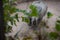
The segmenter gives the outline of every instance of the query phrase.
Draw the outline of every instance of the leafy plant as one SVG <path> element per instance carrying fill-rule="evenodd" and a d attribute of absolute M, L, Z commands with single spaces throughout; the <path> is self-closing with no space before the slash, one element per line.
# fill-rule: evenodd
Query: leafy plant
<path fill-rule="evenodd" d="M 60 37 L 59 33 L 58 32 L 60 32 L 60 20 L 58 20 L 57 19 L 55 28 L 57 32 L 51 32 L 50 35 L 49 33 L 51 40 L 53 38 L 54 39 L 58 39 L 56 38 Z"/>
<path fill-rule="evenodd" d="M 24 37 L 23 40 L 32 40 L 32 37 L 28 36 L 30 37 Z"/>
<path fill-rule="evenodd" d="M 60 23 L 60 20 L 57 20 L 57 23 Z"/>
<path fill-rule="evenodd" d="M 5 23 L 4 21 L 6 27 L 5 31 L 6 33 L 11 32 L 11 30 L 14 24 L 16 27 L 16 22 L 18 21 L 19 23 L 19 19 L 17 18 L 19 18 L 17 13 L 15 12 L 19 12 L 19 9 L 16 8 L 15 5 L 12 4 L 17 0 L 3 0 L 3 4 L 4 12 L 4 19 Z M 7 38 L 6 36 L 6 40 L 9 40 L 8 36 Z"/>
<path fill-rule="evenodd" d="M 58 36 L 59 35 L 55 32 L 51 32 L 50 34 L 49 32 L 50 38 L 56 39 Z"/>
<path fill-rule="evenodd" d="M 47 18 L 49 18 L 53 16 L 54 15 L 50 12 L 47 13 Z"/>
<path fill-rule="evenodd" d="M 56 23 L 56 27 L 55 27 L 57 31 L 60 31 L 60 20 L 57 20 Z"/>
<path fill-rule="evenodd" d="M 31 5 L 29 7 L 31 10 L 32 11 L 28 13 L 26 10 L 20 10 L 20 12 L 21 12 L 27 16 L 27 17 L 22 17 L 22 21 L 29 23 L 29 21 L 30 21 L 28 17 L 32 17 L 32 16 L 37 17 L 38 17 L 38 13 L 36 7 L 37 6 Z"/>
<path fill-rule="evenodd" d="M 22 21 L 29 23 L 29 19 L 25 17 L 22 17 Z"/>
<path fill-rule="evenodd" d="M 31 13 L 30 16 L 36 16 L 37 17 L 38 16 L 38 12 L 36 6 L 32 5 L 31 4 L 29 8 L 31 9 Z"/>
<path fill-rule="evenodd" d="M 12 5 L 16 0 L 3 0 L 3 8 L 4 8 L 4 20 L 6 25 L 6 32 L 9 32 L 9 30 L 11 30 L 11 28 L 12 26 L 11 25 L 16 25 L 16 20 L 19 22 L 19 20 L 18 20 L 18 14 L 16 12 L 17 12 L 18 9 L 14 5 Z M 11 25 L 8 24 L 9 21 Z M 12 15 L 15 14 L 14 16 L 11 16 Z M 15 13 L 16 13 L 16 14 Z"/>

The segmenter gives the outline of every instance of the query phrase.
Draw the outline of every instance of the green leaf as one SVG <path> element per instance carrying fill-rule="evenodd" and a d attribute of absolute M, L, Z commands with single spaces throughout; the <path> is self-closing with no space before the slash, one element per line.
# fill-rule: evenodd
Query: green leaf
<path fill-rule="evenodd" d="M 12 32 L 10 31 L 12 28 L 12 26 L 8 25 L 6 27 L 6 32 Z"/>
<path fill-rule="evenodd" d="M 17 9 L 15 10 L 18 12 L 20 12 L 25 13 L 26 11 L 27 10 Z"/>
<path fill-rule="evenodd" d="M 4 13 L 4 21 L 8 21 L 10 16 L 10 14 L 6 13 Z"/>
<path fill-rule="evenodd" d="M 20 12 L 20 10 L 18 9 L 15 10 L 18 12 Z"/>
<path fill-rule="evenodd" d="M 31 9 L 31 13 L 30 16 L 34 16 L 37 17 L 38 16 L 38 12 L 36 6 L 32 5 L 31 4 L 29 8 Z"/>
<path fill-rule="evenodd" d="M 57 31 L 60 31 L 60 24 L 58 23 L 57 22 L 55 27 Z"/>
<path fill-rule="evenodd" d="M 21 12 L 25 15 L 29 15 L 29 12 L 28 14 L 26 10 L 16 9 L 17 12 Z"/>
<path fill-rule="evenodd" d="M 4 8 L 5 10 L 9 10 L 10 9 L 10 5 L 8 4 L 3 6 L 5 7 Z"/>
<path fill-rule="evenodd" d="M 22 17 L 22 21 L 25 22 L 29 23 L 29 19 L 25 17 Z"/>
<path fill-rule="evenodd" d="M 54 15 L 50 12 L 47 13 L 47 18 L 49 18 L 53 16 Z"/>
<path fill-rule="evenodd" d="M 20 10 L 22 9 L 18 10 L 23 13 L 27 12 L 25 11 L 27 10 Z"/>
<path fill-rule="evenodd" d="M 60 20 L 57 20 L 57 23 L 60 23 Z"/>
<path fill-rule="evenodd" d="M 14 21 L 13 17 L 9 17 L 9 20 L 11 24 L 12 26 Z"/>
<path fill-rule="evenodd" d="M 56 39 L 58 36 L 59 35 L 55 32 L 50 32 L 52 33 L 49 33 L 50 38 Z"/>
<path fill-rule="evenodd" d="M 3 2 L 3 4 L 9 2 L 9 0 L 2 0 Z"/>
<path fill-rule="evenodd" d="M 11 15 L 12 14 L 17 12 L 17 9 L 15 7 L 11 7 L 10 10 Z"/>
<path fill-rule="evenodd" d="M 14 25 L 17 26 L 16 24 L 16 20 L 14 20 Z"/>
<path fill-rule="evenodd" d="M 26 12 L 28 11 L 24 10 L 20 10 L 22 9 L 16 11 L 21 12 L 25 15 L 28 15 L 31 14 Z"/>
<path fill-rule="evenodd" d="M 6 22 L 4 22 L 6 26 L 6 32 L 10 32 L 10 31 L 12 28 L 13 27 L 9 25 L 8 24 L 9 21 L 11 24 L 12 25 L 14 24 L 16 27 L 16 21 L 13 19 L 17 19 L 15 20 L 19 21 L 18 18 L 18 14 L 17 14 L 13 16 L 11 16 L 12 14 L 17 12 L 17 8 L 13 5 L 10 5 L 16 1 L 17 0 L 2 0 L 3 2 L 3 7 L 4 11 L 3 9 L 4 13 L 4 21 Z M 10 2 L 11 2 L 11 3 L 10 4 Z"/>
<path fill-rule="evenodd" d="M 12 26 L 8 26 L 8 29 L 9 33 L 12 28 Z"/>
<path fill-rule="evenodd" d="M 18 15 L 19 14 L 15 14 L 15 18 L 19 23 Z"/>

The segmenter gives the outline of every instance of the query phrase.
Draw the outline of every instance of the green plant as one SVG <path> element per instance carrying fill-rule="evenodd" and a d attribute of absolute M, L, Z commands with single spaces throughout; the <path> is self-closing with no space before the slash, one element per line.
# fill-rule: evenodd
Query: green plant
<path fill-rule="evenodd" d="M 58 36 L 59 35 L 55 32 L 51 32 L 49 33 L 50 37 L 51 38 L 56 39 Z"/>
<path fill-rule="evenodd" d="M 60 20 L 57 20 L 56 22 L 56 26 L 55 27 L 57 31 L 60 31 Z"/>
<path fill-rule="evenodd" d="M 31 12 L 29 16 L 33 16 L 38 17 L 38 12 L 36 6 L 32 5 L 31 4 L 29 8 L 31 9 Z"/>
<path fill-rule="evenodd" d="M 56 20 L 58 21 L 56 22 L 60 24 L 60 20 Z"/>
<path fill-rule="evenodd" d="M 6 32 L 10 32 L 11 29 L 12 27 L 11 25 L 16 25 L 16 19 L 17 21 L 20 21 L 18 20 L 18 14 L 16 12 L 17 12 L 18 9 L 14 5 L 12 5 L 16 0 L 11 0 L 10 2 L 9 0 L 3 0 L 3 8 L 4 8 L 4 20 L 6 25 Z M 10 16 L 14 14 L 15 14 L 14 16 Z M 9 21 L 11 25 L 8 24 Z M 16 13 L 16 14 L 15 13 Z"/>
<path fill-rule="evenodd" d="M 29 12 L 28 14 L 26 10 L 20 10 L 20 12 L 21 12 L 27 16 L 27 17 L 22 17 L 22 21 L 29 23 L 30 19 L 29 21 L 28 17 L 32 17 L 35 16 L 33 17 L 38 17 L 38 12 L 36 8 L 36 6 L 32 5 L 29 6 L 30 10 L 31 8 L 31 12 Z"/>
<path fill-rule="evenodd" d="M 3 0 L 3 4 L 4 12 L 4 19 L 5 23 L 4 21 L 5 25 L 5 31 L 6 33 L 11 32 L 11 30 L 14 24 L 16 27 L 16 21 L 20 22 L 19 21 L 18 17 L 19 19 L 17 12 L 20 10 L 16 8 L 13 4 L 16 0 Z M 6 37 L 6 40 L 8 40 L 10 39 Z"/>
<path fill-rule="evenodd" d="M 60 31 L 60 23 L 56 23 L 56 27 L 55 27 L 57 31 Z"/>
<path fill-rule="evenodd" d="M 47 18 L 49 18 L 53 16 L 54 15 L 50 12 L 47 12 Z"/>
<path fill-rule="evenodd" d="M 60 20 L 58 20 L 57 19 L 55 28 L 57 32 L 52 32 L 49 34 L 51 39 L 58 39 L 56 38 L 60 37 L 59 33 L 60 31 Z"/>

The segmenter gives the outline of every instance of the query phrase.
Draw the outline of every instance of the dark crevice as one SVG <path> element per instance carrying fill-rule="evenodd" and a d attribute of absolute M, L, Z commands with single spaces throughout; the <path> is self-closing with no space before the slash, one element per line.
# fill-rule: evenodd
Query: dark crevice
<path fill-rule="evenodd" d="M 5 34 L 4 36 L 5 32 L 5 27 L 4 22 L 4 18 L 3 13 L 4 15 L 3 10 L 3 4 L 2 0 L 0 0 L 0 40 L 5 40 Z"/>

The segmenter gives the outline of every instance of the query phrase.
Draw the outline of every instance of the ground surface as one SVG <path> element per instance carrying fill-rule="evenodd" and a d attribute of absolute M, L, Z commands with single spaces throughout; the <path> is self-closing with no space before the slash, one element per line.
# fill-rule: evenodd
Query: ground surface
<path fill-rule="evenodd" d="M 56 2 L 52 1 L 54 2 L 50 1 L 47 1 L 46 3 L 48 7 L 48 11 L 52 12 L 54 15 L 59 16 L 60 16 L 60 2 Z M 13 34 L 17 32 L 15 31 L 18 31 L 19 30 L 21 26 L 28 26 L 24 24 L 20 21 L 23 19 L 19 18 L 20 22 L 17 22 L 17 27 L 13 26 L 12 30 L 13 28 Z M 17 8 L 22 9 L 27 9 L 28 7 L 32 2 L 28 2 L 30 3 L 21 3 L 17 5 Z M 18 13 L 19 15 L 20 18 L 23 14 L 22 13 Z M 50 22 L 50 23 L 54 24 L 51 22 Z M 26 30 L 26 29 L 27 28 L 23 29 Z M 55 20 L 54 18 L 53 21 Z M 50 19 L 50 21 L 51 21 L 51 20 Z"/>

